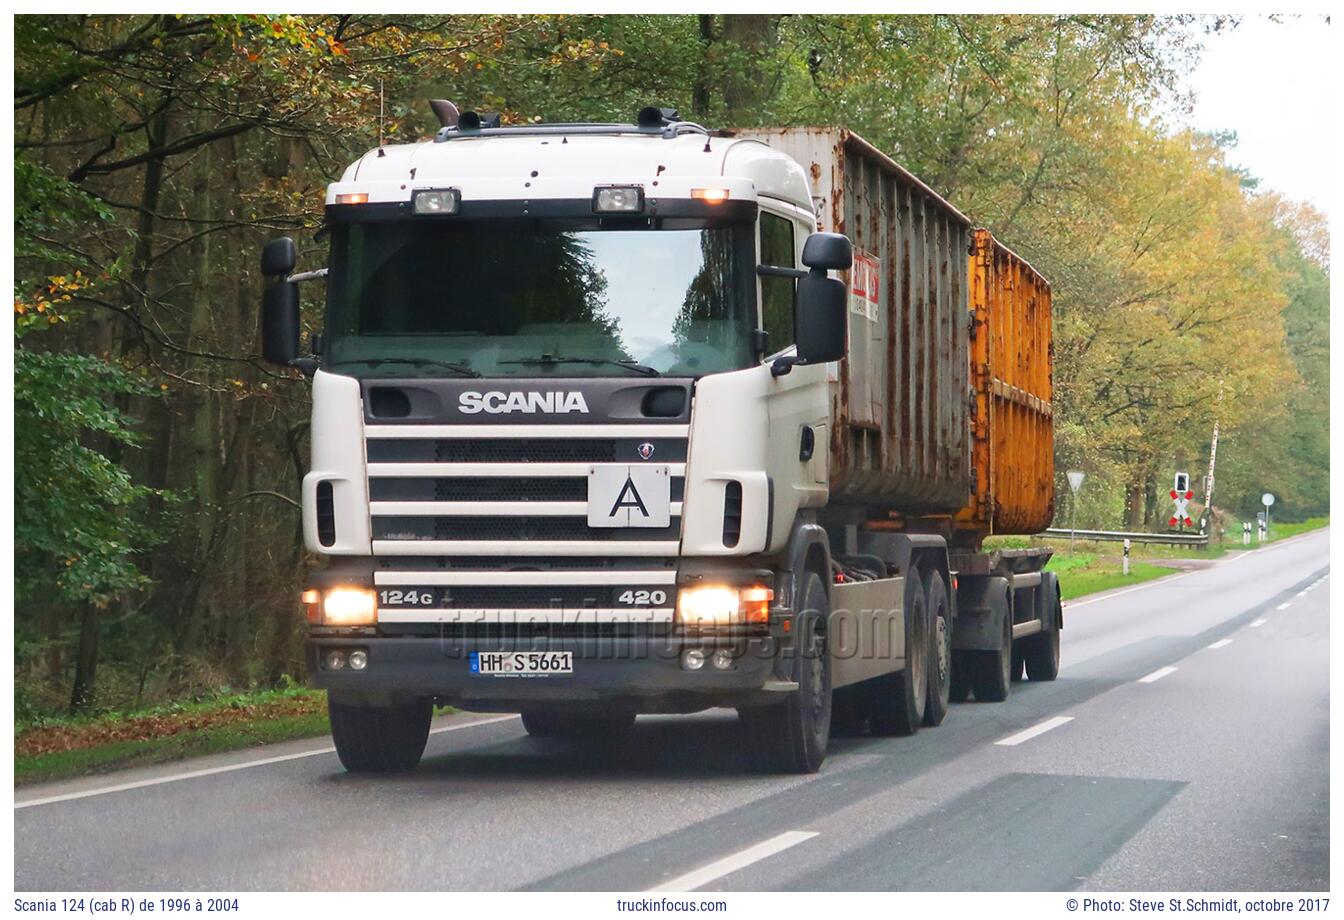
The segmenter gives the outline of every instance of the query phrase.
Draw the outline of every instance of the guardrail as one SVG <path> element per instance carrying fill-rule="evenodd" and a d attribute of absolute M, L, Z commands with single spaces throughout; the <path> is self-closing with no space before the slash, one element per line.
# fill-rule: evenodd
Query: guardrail
<path fill-rule="evenodd" d="M 1120 532 L 1093 530 L 1071 530 L 1067 528 L 1049 528 L 1041 535 L 1055 537 L 1073 537 L 1085 541 L 1122 542 L 1127 539 L 1134 543 L 1140 543 L 1207 548 L 1209 541 L 1209 535 L 1196 533 L 1184 534 L 1172 534 L 1129 532 Z"/>

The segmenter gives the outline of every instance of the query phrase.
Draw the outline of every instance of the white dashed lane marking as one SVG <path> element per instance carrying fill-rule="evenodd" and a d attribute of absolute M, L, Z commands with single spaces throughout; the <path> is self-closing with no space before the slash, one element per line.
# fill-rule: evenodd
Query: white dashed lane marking
<path fill-rule="evenodd" d="M 1209 649 L 1219 649 L 1231 644 L 1233 640 L 1229 638 L 1226 638 L 1215 642 L 1208 646 Z"/>
<path fill-rule="evenodd" d="M 649 889 L 650 892 L 668 892 L 691 891 L 817 836 L 818 832 L 793 830 L 786 832 L 723 858 Z"/>
<path fill-rule="evenodd" d="M 1177 668 L 1173 666 L 1167 666 L 1159 669 L 1139 679 L 1139 683 L 1153 683 L 1175 672 Z"/>
<path fill-rule="evenodd" d="M 1046 720 L 1032 727 L 995 742 L 998 746 L 1015 746 L 1065 724 L 1073 720 L 1073 717 L 1058 716 Z"/>

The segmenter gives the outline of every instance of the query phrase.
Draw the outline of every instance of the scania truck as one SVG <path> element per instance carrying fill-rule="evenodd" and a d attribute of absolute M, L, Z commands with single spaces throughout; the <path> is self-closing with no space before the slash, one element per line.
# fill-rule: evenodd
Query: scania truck
<path fill-rule="evenodd" d="M 1055 679 L 1063 612 L 1047 549 L 983 551 L 987 535 L 1040 532 L 1053 517 L 1050 287 L 1033 268 L 882 152 L 843 127 L 711 131 L 651 105 L 630 124 L 530 124 L 513 126 L 436 101 L 443 125 L 430 141 L 371 149 L 326 190 L 327 267 L 298 273 L 293 240 L 273 239 L 263 250 L 262 346 L 266 359 L 312 377 L 311 464 L 301 489 L 304 541 L 325 562 L 302 591 L 309 679 L 328 692 L 332 737 L 349 771 L 410 771 L 422 757 L 434 705 L 519 714 L 530 734 L 606 738 L 630 729 L 638 715 L 733 708 L 763 768 L 804 773 L 820 769 L 832 731 L 910 734 L 943 721 L 953 700 L 1002 701 L 1017 678 Z M 325 317 L 300 351 L 300 283 L 325 279 Z"/>

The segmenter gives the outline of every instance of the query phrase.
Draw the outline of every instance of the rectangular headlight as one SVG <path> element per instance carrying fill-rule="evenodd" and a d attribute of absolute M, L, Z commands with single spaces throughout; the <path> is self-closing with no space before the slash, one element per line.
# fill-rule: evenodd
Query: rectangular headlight
<path fill-rule="evenodd" d="M 418 215 L 450 215 L 458 213 L 460 202 L 460 193 L 458 189 L 451 188 L 447 189 L 418 189 L 413 194 L 413 212 Z"/>
<path fill-rule="evenodd" d="M 756 585 L 739 587 L 706 585 L 679 590 L 676 613 L 677 621 L 684 626 L 704 628 L 749 624 L 764 624 L 768 622 L 770 603 L 773 599 L 773 590 L 764 586 Z"/>
<path fill-rule="evenodd" d="M 606 213 L 640 213 L 643 209 L 643 189 L 639 186 L 613 186 L 594 189 L 593 208 L 595 212 Z"/>
<path fill-rule="evenodd" d="M 376 593 L 372 588 L 357 586 L 341 586 L 328 589 L 324 593 L 322 601 L 322 624 L 330 626 L 358 626 L 375 625 L 377 617 L 377 600 Z"/>

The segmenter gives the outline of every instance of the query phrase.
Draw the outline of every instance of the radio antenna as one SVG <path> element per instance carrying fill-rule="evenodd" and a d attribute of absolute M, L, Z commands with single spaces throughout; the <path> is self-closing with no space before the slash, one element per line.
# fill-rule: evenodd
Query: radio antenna
<path fill-rule="evenodd" d="M 384 84 L 381 78 L 379 80 L 379 120 L 378 124 L 379 128 L 378 145 L 381 149 L 384 145 Z"/>

